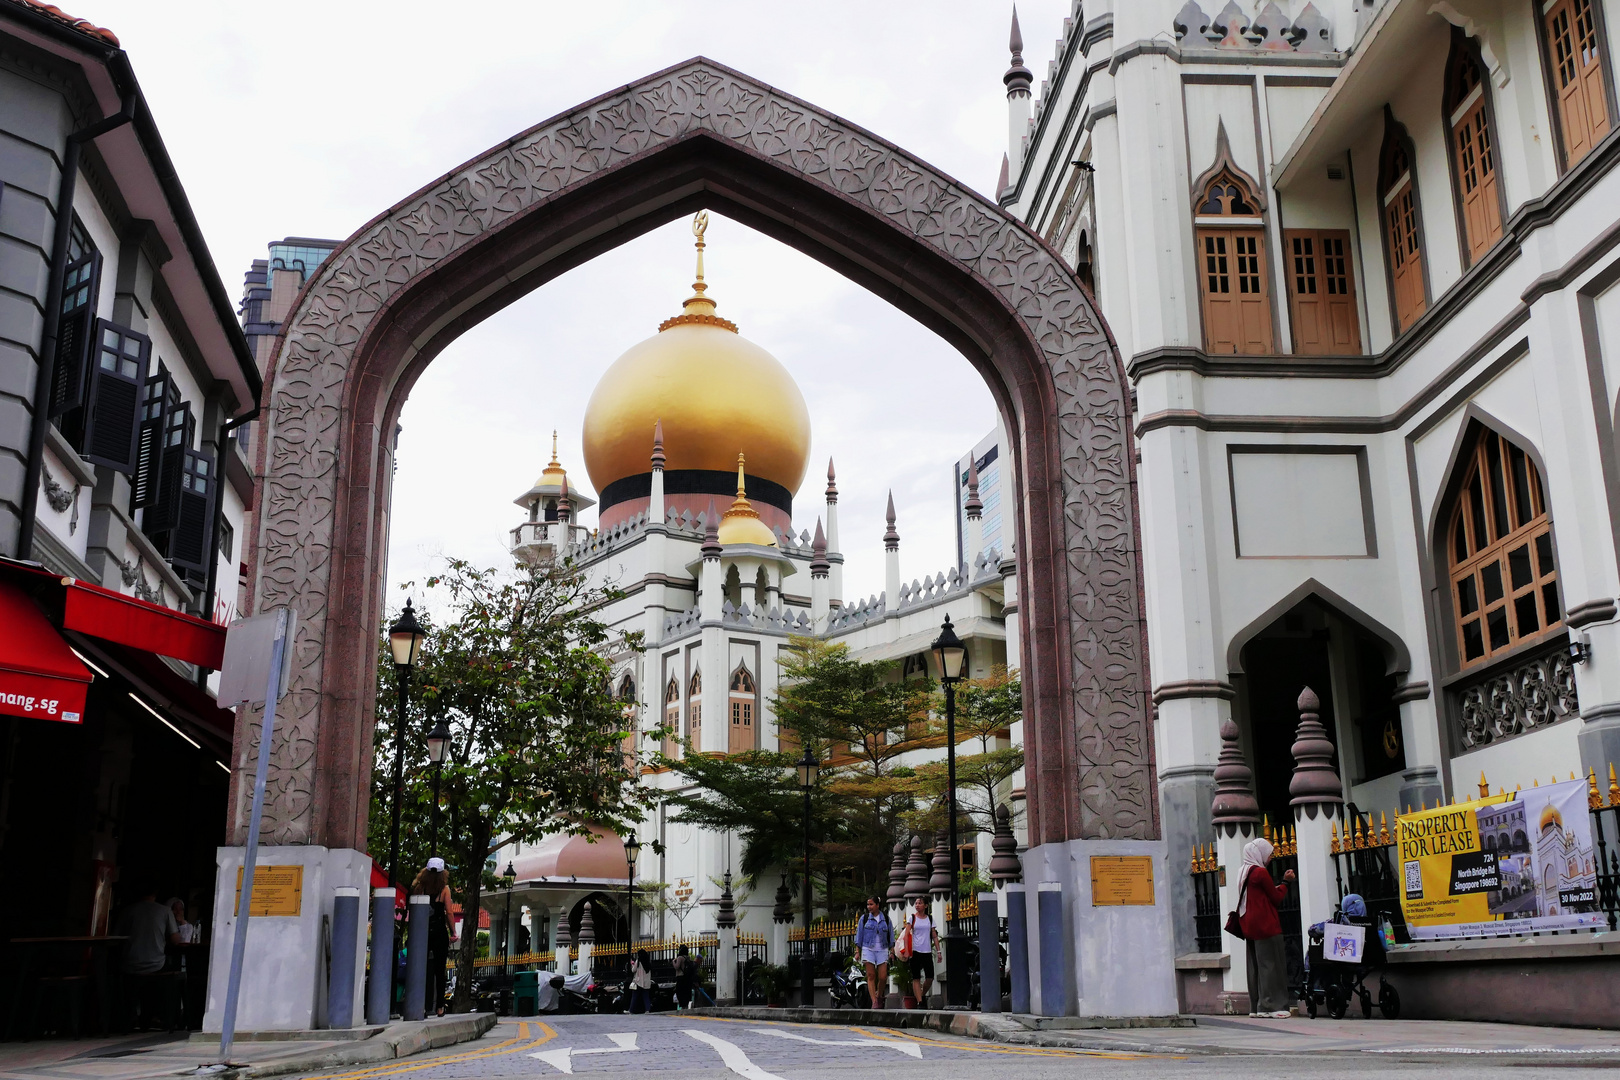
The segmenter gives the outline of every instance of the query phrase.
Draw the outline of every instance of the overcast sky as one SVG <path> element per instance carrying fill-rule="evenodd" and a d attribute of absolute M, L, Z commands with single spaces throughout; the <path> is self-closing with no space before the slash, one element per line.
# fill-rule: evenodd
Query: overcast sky
<path fill-rule="evenodd" d="M 68 11 L 114 29 L 128 52 L 228 288 L 239 295 L 243 273 L 270 241 L 289 235 L 344 238 L 384 208 L 483 150 L 569 107 L 699 53 L 708 56 L 869 128 L 981 192 L 992 190 L 1006 142 L 1005 68 L 1010 5 L 1004 0 L 824 0 L 815 4 L 595 0 L 589 3 L 352 3 L 346 2 L 198 3 L 169 0 L 62 0 Z M 837 459 L 847 597 L 881 592 L 884 494 L 895 491 L 904 581 L 939 571 L 955 560 L 949 465 L 994 426 L 994 406 L 981 380 L 961 355 L 907 317 L 807 256 L 718 216 L 708 232 L 707 276 L 720 313 L 788 366 L 806 397 L 814 431 L 810 471 L 795 501 L 795 527 L 814 529 L 828 456 Z M 691 238 L 685 221 L 671 223 L 555 280 L 470 331 L 443 352 L 417 384 L 403 412 L 389 573 L 392 583 L 422 578 L 448 553 L 492 564 L 505 559 L 506 532 L 524 516 L 511 500 L 527 489 L 546 463 L 554 427 L 571 477 L 588 487 L 579 447 L 582 412 L 598 377 L 616 357 L 678 311 L 692 274 Z M 1042 78 L 1070 0 L 1023 0 L 1020 9 L 1028 65 Z"/>

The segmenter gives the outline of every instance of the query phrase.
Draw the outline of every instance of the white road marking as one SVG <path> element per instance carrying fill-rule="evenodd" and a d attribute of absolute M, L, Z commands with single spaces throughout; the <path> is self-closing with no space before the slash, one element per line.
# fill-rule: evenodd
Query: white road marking
<path fill-rule="evenodd" d="M 922 1055 L 921 1046 L 915 1042 L 872 1039 L 844 1040 L 824 1040 L 812 1038 L 792 1032 L 775 1029 L 748 1029 L 753 1032 L 786 1039 L 827 1046 L 847 1046 L 872 1047 L 892 1049 L 920 1059 Z"/>
<path fill-rule="evenodd" d="M 743 1050 L 735 1044 L 703 1031 L 689 1029 L 685 1029 L 684 1033 L 696 1040 L 707 1044 L 714 1048 L 720 1056 L 724 1065 L 732 1072 L 748 1080 L 784 1080 L 752 1063 Z"/>
<path fill-rule="evenodd" d="M 543 1061 L 565 1074 L 573 1074 L 571 1057 L 592 1054 L 607 1054 L 632 1051 L 636 1050 L 638 1033 L 614 1033 L 606 1035 L 616 1046 L 608 1048 L 597 1048 L 576 1050 L 570 1047 L 532 1053 L 529 1056 Z"/>

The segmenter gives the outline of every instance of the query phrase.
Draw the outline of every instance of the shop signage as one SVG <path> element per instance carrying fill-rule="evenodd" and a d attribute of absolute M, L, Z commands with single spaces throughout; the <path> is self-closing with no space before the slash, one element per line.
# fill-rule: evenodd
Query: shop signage
<path fill-rule="evenodd" d="M 302 865 L 261 865 L 255 868 L 250 916 L 295 916 L 301 915 Z M 239 866 L 237 873 L 235 911 L 239 913 L 243 871 Z"/>
<path fill-rule="evenodd" d="M 1413 939 L 1509 935 L 1606 926 L 1597 901 L 1596 862 L 1587 807 L 1587 782 L 1571 780 L 1397 817 L 1397 860 L 1403 912 Z"/>
<path fill-rule="evenodd" d="M 1090 860 L 1092 888 L 1092 902 L 1094 906 L 1152 906 L 1154 902 L 1154 883 L 1153 860 L 1151 856 L 1092 856 Z"/>

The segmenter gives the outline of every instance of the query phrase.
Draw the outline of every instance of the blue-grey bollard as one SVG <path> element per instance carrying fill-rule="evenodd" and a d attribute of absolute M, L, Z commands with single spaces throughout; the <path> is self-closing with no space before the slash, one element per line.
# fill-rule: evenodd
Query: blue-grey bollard
<path fill-rule="evenodd" d="M 413 895 L 408 898 L 408 913 L 405 984 L 402 1018 L 408 1021 L 422 1020 L 425 1014 L 425 999 L 428 956 L 428 927 L 431 898 L 426 895 Z"/>
<path fill-rule="evenodd" d="M 366 1009 L 366 1022 L 373 1025 L 388 1024 L 391 1014 L 392 974 L 395 953 L 394 934 L 395 889 L 391 887 L 373 889 L 371 941 L 369 975 Z"/>
<path fill-rule="evenodd" d="M 1021 884 L 1009 884 L 1006 891 L 1008 930 L 1008 961 L 1010 980 L 1010 1007 L 1013 1014 L 1029 1014 L 1031 997 L 1028 948 L 1028 915 L 1026 905 L 1026 887 Z"/>
<path fill-rule="evenodd" d="M 1043 882 L 1038 885 L 1038 931 L 1041 961 L 1040 980 L 1042 995 L 1041 1016 L 1064 1016 L 1069 1014 L 1066 990 L 1063 920 L 1063 898 L 1060 882 Z"/>
<path fill-rule="evenodd" d="M 328 1027 L 338 1029 L 354 1028 L 354 1009 L 355 967 L 360 917 L 359 889 L 355 887 L 337 887 L 334 894 L 332 924 L 332 954 L 328 986 Z"/>
<path fill-rule="evenodd" d="M 999 915 L 996 893 L 979 893 L 978 907 L 980 994 L 980 1012 L 999 1013 L 1001 1009 L 1001 973 L 999 943 Z"/>

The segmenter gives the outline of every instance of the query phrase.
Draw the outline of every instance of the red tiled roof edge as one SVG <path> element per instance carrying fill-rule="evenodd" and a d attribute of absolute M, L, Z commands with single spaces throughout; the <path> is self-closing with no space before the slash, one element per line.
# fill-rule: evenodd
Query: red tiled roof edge
<path fill-rule="evenodd" d="M 113 31 L 96 25 L 86 20 L 75 17 L 64 12 L 53 4 L 45 3 L 40 0 L 11 0 L 20 5 L 43 13 L 83 33 L 116 47 L 122 47 L 119 39 Z"/>

